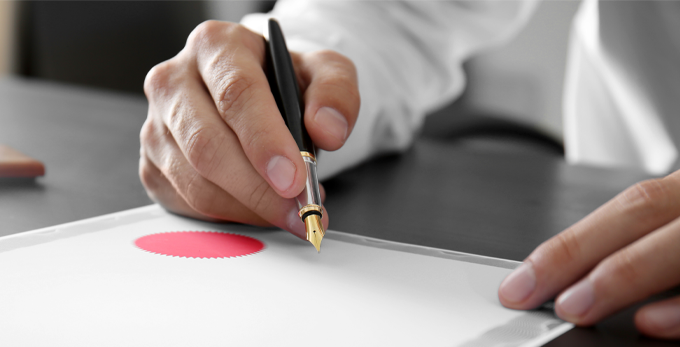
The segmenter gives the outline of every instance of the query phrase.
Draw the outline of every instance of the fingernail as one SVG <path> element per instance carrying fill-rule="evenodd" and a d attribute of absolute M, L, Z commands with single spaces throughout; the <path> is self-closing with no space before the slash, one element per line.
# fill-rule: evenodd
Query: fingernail
<path fill-rule="evenodd" d="M 501 296 L 506 300 L 514 303 L 521 302 L 532 294 L 536 286 L 536 277 L 531 263 L 526 262 L 522 264 L 509 275 L 505 279 L 502 283 L 499 290 Z"/>
<path fill-rule="evenodd" d="M 266 171 L 270 180 L 277 190 L 281 192 L 285 192 L 292 186 L 294 179 L 296 169 L 293 163 L 285 157 L 281 156 L 275 156 L 268 162 Z"/>
<path fill-rule="evenodd" d="M 645 320 L 651 325 L 662 331 L 672 330 L 680 325 L 680 304 L 670 303 L 648 308 L 644 311 Z"/>
<path fill-rule="evenodd" d="M 573 286 L 563 294 L 559 298 L 556 304 L 559 308 L 561 312 L 571 317 L 579 317 L 585 314 L 592 306 L 595 300 L 594 290 L 591 282 L 587 279 L 586 279 Z"/>
<path fill-rule="evenodd" d="M 303 239 L 306 239 L 306 230 L 304 224 L 298 215 L 298 209 L 296 208 L 290 211 L 287 218 L 287 224 L 290 231 L 297 236 Z"/>
<path fill-rule="evenodd" d="M 324 130 L 332 136 L 344 142 L 347 138 L 348 124 L 346 119 L 336 110 L 332 108 L 328 107 L 321 107 L 316 113 L 314 117 L 314 121 L 321 125 Z"/>

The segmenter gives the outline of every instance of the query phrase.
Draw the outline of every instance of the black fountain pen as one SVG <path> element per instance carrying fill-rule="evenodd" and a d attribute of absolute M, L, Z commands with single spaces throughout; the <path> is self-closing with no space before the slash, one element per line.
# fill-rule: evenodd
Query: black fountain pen
<path fill-rule="evenodd" d="M 305 189 L 299 196 L 295 198 L 299 209 L 299 216 L 305 224 L 307 240 L 313 244 L 319 252 L 321 241 L 325 234 L 321 221 L 323 213 L 316 168 L 315 148 L 305 128 L 303 114 L 304 108 L 292 62 L 289 52 L 286 46 L 282 31 L 277 21 L 269 18 L 264 33 L 266 44 L 267 74 L 270 87 L 280 112 L 299 149 L 301 155 L 306 167 L 307 175 Z"/>

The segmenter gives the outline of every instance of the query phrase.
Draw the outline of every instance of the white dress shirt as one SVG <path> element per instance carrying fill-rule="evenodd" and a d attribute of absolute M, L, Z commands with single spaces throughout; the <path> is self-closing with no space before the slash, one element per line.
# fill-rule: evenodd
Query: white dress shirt
<path fill-rule="evenodd" d="M 427 113 L 449 102 L 461 93 L 465 85 L 462 63 L 476 53 L 507 41 L 526 23 L 535 6 L 533 0 L 513 1 L 334 1 L 284 0 L 278 2 L 271 13 L 247 15 L 241 22 L 256 32 L 261 32 L 267 17 L 276 17 L 281 24 L 290 50 L 301 52 L 331 48 L 350 58 L 356 64 L 362 101 L 358 121 L 345 146 L 336 152 L 319 152 L 320 179 L 326 178 L 380 153 L 404 150 L 412 143 Z M 564 97 L 565 150 L 568 162 L 598 165 L 638 167 L 656 175 L 671 170 L 677 156 L 674 142 L 680 135 L 680 118 L 674 114 L 680 109 L 680 78 L 678 70 L 680 42 L 680 2 L 602 2 L 585 0 L 574 21 Z"/>
<path fill-rule="evenodd" d="M 664 174 L 673 168 L 678 154 L 676 146 L 680 137 L 680 1 L 605 1 L 587 0 L 582 3 L 573 25 L 563 107 L 565 148 L 567 160 L 571 162 L 605 166 L 638 168 L 652 174 Z"/>

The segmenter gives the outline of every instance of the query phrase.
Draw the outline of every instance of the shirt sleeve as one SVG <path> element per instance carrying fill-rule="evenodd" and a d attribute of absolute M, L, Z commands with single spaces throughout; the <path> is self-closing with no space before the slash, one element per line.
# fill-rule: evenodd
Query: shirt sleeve
<path fill-rule="evenodd" d="M 680 5 L 676 2 L 625 2 L 585 0 L 581 4 L 572 28 L 563 104 L 565 151 L 567 161 L 571 163 L 610 167 L 624 167 L 640 169 L 654 175 L 666 174 L 670 169 L 680 169 L 677 162 L 680 139 L 680 99 L 677 94 L 680 89 L 680 34 Z"/>
<path fill-rule="evenodd" d="M 449 102 L 461 93 L 466 82 L 461 64 L 473 54 L 507 40 L 527 21 L 536 3 L 532 0 L 512 1 L 335 1 L 285 0 L 279 2 L 269 14 L 252 14 L 243 18 L 242 24 L 257 32 L 262 32 L 267 18 L 274 17 L 281 23 L 290 50 L 304 52 L 322 49 L 332 49 L 350 58 L 356 64 L 362 101 L 358 121 L 344 146 L 336 152 L 318 151 L 319 175 L 321 179 L 330 177 L 371 157 L 381 153 L 406 150 L 413 141 L 427 113 Z"/>

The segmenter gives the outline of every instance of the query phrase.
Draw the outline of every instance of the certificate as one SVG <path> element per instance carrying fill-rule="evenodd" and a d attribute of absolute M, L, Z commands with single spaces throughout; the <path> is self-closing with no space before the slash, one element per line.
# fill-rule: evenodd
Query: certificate
<path fill-rule="evenodd" d="M 342 232 L 328 231 L 320 254 L 307 243 L 282 230 L 260 228 L 236 224 L 213 224 L 171 215 L 155 205 L 0 238 L 0 346 L 410 346 L 532 346 L 544 343 L 574 327 L 556 318 L 551 310 L 518 311 L 505 308 L 498 302 L 497 289 L 501 281 L 519 263 L 511 261 L 373 239 Z"/>

